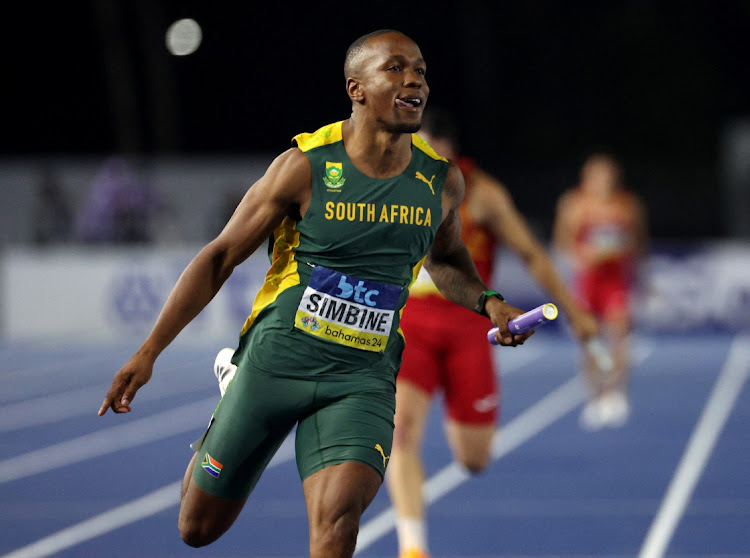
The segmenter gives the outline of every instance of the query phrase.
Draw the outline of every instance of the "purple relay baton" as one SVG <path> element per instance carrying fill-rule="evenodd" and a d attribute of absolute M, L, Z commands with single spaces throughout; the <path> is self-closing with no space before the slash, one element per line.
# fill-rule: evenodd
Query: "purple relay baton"
<path fill-rule="evenodd" d="M 522 334 L 554 320 L 558 317 L 558 309 L 553 303 L 546 303 L 535 308 L 513 319 L 508 322 L 509 329 L 512 334 Z M 487 333 L 487 337 L 489 342 L 494 345 L 498 344 L 495 338 L 495 333 L 500 329 L 496 327 L 491 329 Z"/>

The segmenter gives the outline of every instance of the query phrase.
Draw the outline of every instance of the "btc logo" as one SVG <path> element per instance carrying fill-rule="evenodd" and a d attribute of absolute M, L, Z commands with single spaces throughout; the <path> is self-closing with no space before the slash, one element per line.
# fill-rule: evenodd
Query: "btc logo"
<path fill-rule="evenodd" d="M 358 303 L 363 303 L 368 306 L 373 307 L 377 305 L 376 297 L 381 293 L 376 289 L 369 289 L 364 286 L 364 281 L 359 280 L 356 285 L 352 285 L 347 281 L 348 277 L 346 275 L 342 275 L 337 286 L 340 293 L 334 293 L 335 296 L 344 299 L 352 299 Z"/>

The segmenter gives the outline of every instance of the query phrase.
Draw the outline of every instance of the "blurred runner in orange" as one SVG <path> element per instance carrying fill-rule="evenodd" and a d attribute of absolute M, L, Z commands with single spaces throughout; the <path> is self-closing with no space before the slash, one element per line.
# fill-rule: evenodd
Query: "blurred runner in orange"
<path fill-rule="evenodd" d="M 606 341 L 606 350 L 612 359 L 604 365 L 595 352 L 587 348 L 584 352 L 583 370 L 589 387 L 589 400 L 581 415 L 581 425 L 588 429 L 598 429 L 605 426 L 621 426 L 628 420 L 630 409 L 627 394 L 629 371 L 628 335 L 631 329 L 630 301 L 639 260 L 645 251 L 647 243 L 647 226 L 644 208 L 638 197 L 624 185 L 620 166 L 613 156 L 605 153 L 597 153 L 587 158 L 582 167 L 579 184 L 564 193 L 559 199 L 553 233 L 553 242 L 557 249 L 568 258 L 574 272 L 576 292 L 582 304 L 596 316 Z"/>
<path fill-rule="evenodd" d="M 486 335 L 491 325 L 486 317 L 453 304 L 440 294 L 427 273 L 423 271 L 413 285 L 400 323 L 407 341 L 397 383 L 394 441 L 389 465 L 388 486 L 397 517 L 397 529 L 401 558 L 424 558 L 429 556 L 422 491 L 424 477 L 421 456 L 421 447 L 425 423 L 433 396 L 442 390 L 447 414 L 445 428 L 454 459 L 473 473 L 481 472 L 489 462 L 491 444 L 498 416 L 499 391 L 492 350 Z M 459 155 L 456 125 L 451 116 L 434 108 L 425 110 L 419 135 L 440 154 L 458 165 L 466 179 L 465 198 L 460 208 L 462 227 L 461 236 L 486 284 L 490 285 L 498 246 L 501 241 L 521 258 L 530 274 L 561 308 L 579 339 L 588 340 L 597 334 L 596 319 L 580 308 L 556 271 L 548 254 L 535 237 L 504 186 L 496 179 L 480 168 L 474 160 Z"/>

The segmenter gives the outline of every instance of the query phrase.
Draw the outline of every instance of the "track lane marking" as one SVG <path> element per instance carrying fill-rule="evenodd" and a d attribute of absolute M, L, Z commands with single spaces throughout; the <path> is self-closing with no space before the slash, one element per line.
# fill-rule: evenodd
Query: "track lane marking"
<path fill-rule="evenodd" d="M 750 354 L 747 348 L 750 343 L 750 335 L 738 335 L 732 342 L 728 356 L 688 443 L 678 466 L 639 553 L 639 558 L 661 558 L 665 553 L 715 445 L 737 400 L 745 382 L 750 374 Z"/>

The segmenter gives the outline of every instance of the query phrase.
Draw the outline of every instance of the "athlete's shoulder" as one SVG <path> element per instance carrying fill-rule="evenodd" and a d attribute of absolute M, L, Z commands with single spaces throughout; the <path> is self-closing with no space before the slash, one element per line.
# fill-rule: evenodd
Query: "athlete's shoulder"
<path fill-rule="evenodd" d="M 418 134 L 415 133 L 411 134 L 412 138 L 412 144 L 420 151 L 424 153 L 429 157 L 437 161 L 441 161 L 445 163 L 449 163 L 447 159 L 441 156 L 422 138 Z"/>
<path fill-rule="evenodd" d="M 445 182 L 443 188 L 443 194 L 453 200 L 453 206 L 457 208 L 464 201 L 465 191 L 465 182 L 464 177 L 459 167 L 455 162 L 446 160 L 446 165 L 447 169 L 445 177 Z"/>
<path fill-rule="evenodd" d="M 574 186 L 565 190 L 559 197 L 558 201 L 558 205 L 566 206 L 570 206 L 582 203 L 585 199 L 579 186 Z"/>
<path fill-rule="evenodd" d="M 272 185 L 276 185 L 280 190 L 284 190 L 289 192 L 296 191 L 309 190 L 311 183 L 311 166 L 308 157 L 299 149 L 295 147 L 290 147 L 285 151 L 276 156 L 269 166 L 261 181 Z"/>
<path fill-rule="evenodd" d="M 324 126 L 311 133 L 301 133 L 294 136 L 292 142 L 304 152 L 319 147 L 336 143 L 343 140 L 342 131 L 342 121 L 338 121 Z"/>

